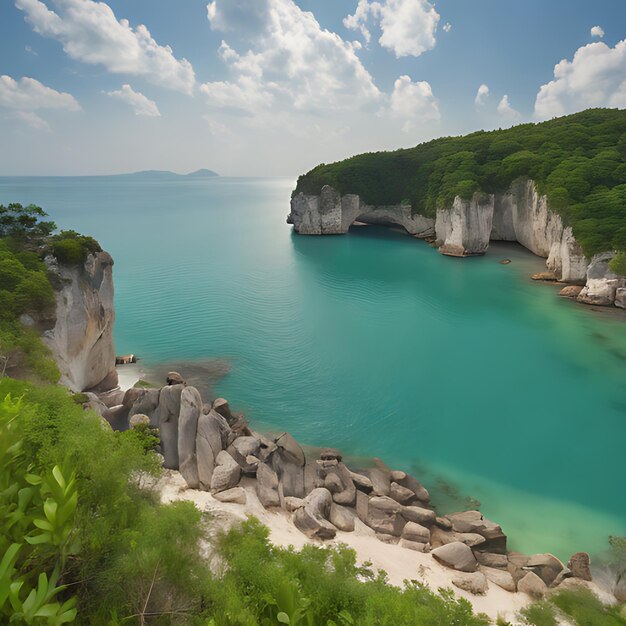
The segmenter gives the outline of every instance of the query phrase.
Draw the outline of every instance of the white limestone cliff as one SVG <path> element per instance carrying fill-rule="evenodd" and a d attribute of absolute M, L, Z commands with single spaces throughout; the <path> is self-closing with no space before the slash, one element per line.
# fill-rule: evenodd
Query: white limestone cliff
<path fill-rule="evenodd" d="M 385 206 L 375 206 L 364 203 L 358 195 L 352 194 L 341 195 L 330 186 L 323 186 L 320 195 L 308 195 L 300 193 L 293 197 L 291 203 L 291 211 L 287 222 L 293 224 L 297 233 L 309 235 L 346 234 L 354 221 L 373 224 L 396 224 L 405 228 L 410 234 L 423 237 L 434 234 L 434 219 L 412 213 L 411 206 L 405 204 Z"/>
<path fill-rule="evenodd" d="M 84 264 L 75 266 L 59 264 L 53 256 L 46 257 L 46 263 L 52 275 L 56 294 L 56 309 L 54 326 L 43 333 L 42 339 L 50 349 L 61 373 L 60 382 L 74 391 L 82 391 L 90 389 L 107 390 L 117 385 L 113 336 L 113 326 L 115 316 L 113 298 L 114 292 L 112 272 L 113 260 L 108 253 L 102 251 L 88 256 Z"/>
<path fill-rule="evenodd" d="M 587 304 L 625 306 L 626 278 L 617 276 L 609 270 L 608 264 L 614 253 L 609 252 L 598 255 L 590 261 L 585 256 L 570 227 L 564 225 L 561 216 L 549 209 L 546 196 L 539 193 L 533 180 L 517 179 L 506 192 L 494 194 L 476 193 L 468 200 L 456 196 L 451 207 L 437 210 L 436 219 L 413 213 L 409 205 L 372 206 L 364 203 L 358 195 L 348 194 L 342 196 L 330 186 L 324 186 L 319 196 L 298 194 L 293 197 L 288 221 L 298 233 L 312 235 L 346 233 L 355 221 L 373 224 L 397 224 L 405 228 L 408 233 L 421 237 L 436 236 L 441 254 L 461 257 L 485 254 L 491 241 L 511 241 L 519 243 L 537 255 L 546 258 L 546 267 L 559 281 L 586 285 L 577 300 Z"/>

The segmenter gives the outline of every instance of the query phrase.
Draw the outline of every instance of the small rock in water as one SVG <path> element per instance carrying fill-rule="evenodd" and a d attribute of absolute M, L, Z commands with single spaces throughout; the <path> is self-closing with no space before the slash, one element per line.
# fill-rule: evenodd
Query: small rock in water
<path fill-rule="evenodd" d="M 511 260 L 507 258 L 506 258 L 499 261 L 500 264 L 506 265 L 511 263 Z"/>
<path fill-rule="evenodd" d="M 531 277 L 532 280 L 543 281 L 556 282 L 557 278 L 554 272 L 546 271 L 533 274 Z"/>
<path fill-rule="evenodd" d="M 563 297 L 575 298 L 579 295 L 583 288 L 582 286 L 576 285 L 568 285 L 560 290 L 559 295 Z"/>

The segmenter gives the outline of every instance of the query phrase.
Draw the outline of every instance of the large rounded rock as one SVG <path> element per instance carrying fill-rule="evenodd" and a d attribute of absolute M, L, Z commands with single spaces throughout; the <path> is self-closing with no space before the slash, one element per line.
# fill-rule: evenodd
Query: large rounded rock
<path fill-rule="evenodd" d="M 395 476 L 394 481 L 400 485 L 412 491 L 415 495 L 417 499 L 424 503 L 429 503 L 430 497 L 428 490 L 415 478 L 409 474 L 402 473 L 394 473 Z M 404 474 L 404 477 L 401 477 L 400 474 Z"/>
<path fill-rule="evenodd" d="M 178 444 L 179 470 L 190 488 L 199 488 L 199 478 L 196 451 L 196 443 L 199 418 L 202 410 L 202 399 L 198 390 L 194 387 L 184 387 L 181 393 L 178 433 Z"/>
<path fill-rule="evenodd" d="M 402 538 L 407 540 L 425 544 L 430 542 L 430 533 L 429 529 L 415 522 L 407 522 L 402 531 Z"/>
<path fill-rule="evenodd" d="M 541 578 L 544 583 L 549 586 L 553 583 L 559 574 L 564 568 L 563 564 L 558 558 L 551 554 L 547 553 L 532 555 L 528 560 L 524 569 L 532 571 Z"/>
<path fill-rule="evenodd" d="M 304 453 L 301 447 L 295 439 L 289 433 L 284 432 L 274 440 L 279 449 L 286 460 L 299 466 L 304 466 L 306 461 Z"/>
<path fill-rule="evenodd" d="M 197 429 L 196 442 L 196 456 L 197 460 L 199 484 L 201 489 L 208 490 L 211 488 L 211 482 L 217 456 L 224 446 L 223 446 L 225 435 L 223 431 L 229 426 L 225 423 L 224 418 L 212 410 L 208 415 L 203 413 L 199 416 Z"/>
<path fill-rule="evenodd" d="M 401 512 L 402 516 L 408 521 L 430 526 L 435 523 L 436 515 L 434 511 L 418 506 L 405 506 Z"/>
<path fill-rule="evenodd" d="M 350 476 L 354 483 L 357 489 L 367 494 L 371 493 L 373 490 L 373 485 L 371 480 L 366 476 L 362 474 L 350 471 Z"/>
<path fill-rule="evenodd" d="M 247 500 L 246 490 L 242 487 L 233 487 L 235 488 L 228 489 L 224 491 L 214 493 L 213 497 L 217 500 L 224 503 L 246 504 Z"/>
<path fill-rule="evenodd" d="M 439 547 L 432 550 L 432 555 L 442 564 L 458 571 L 473 572 L 477 569 L 478 564 L 471 549 L 466 545 L 457 541 Z"/>
<path fill-rule="evenodd" d="M 279 482 L 275 471 L 266 463 L 259 463 L 257 470 L 256 491 L 260 502 L 265 508 L 272 507 L 279 507 L 281 504 L 278 490 Z"/>
<path fill-rule="evenodd" d="M 568 567 L 573 577 L 589 581 L 592 580 L 590 565 L 590 558 L 588 553 L 584 552 L 579 552 L 572 555 L 568 563 Z"/>
<path fill-rule="evenodd" d="M 346 532 L 350 532 L 354 531 L 356 514 L 354 510 L 337 504 L 333 502 L 330 508 L 329 521 L 339 530 Z"/>
<path fill-rule="evenodd" d="M 506 536 L 499 525 L 485 518 L 479 511 L 473 510 L 455 513 L 445 516 L 451 521 L 454 532 L 465 533 L 475 533 L 483 536 L 486 540 L 483 549 L 493 552 L 506 553 Z"/>
<path fill-rule="evenodd" d="M 474 595 L 486 595 L 488 587 L 487 579 L 483 573 L 479 572 L 474 572 L 472 573 L 460 574 L 455 576 L 452 580 L 452 583 L 457 587 Z"/>
<path fill-rule="evenodd" d="M 237 485 L 240 479 L 241 473 L 241 469 L 239 465 L 226 451 L 222 450 L 218 454 L 215 460 L 215 466 L 211 481 L 211 489 L 214 493 L 231 489 Z"/>
<path fill-rule="evenodd" d="M 367 516 L 365 522 L 368 526 L 378 533 L 399 537 L 407 521 L 399 514 L 404 507 L 389 497 L 385 496 L 374 496 L 369 499 L 368 505 Z M 357 507 L 360 505 L 357 500 Z"/>
<path fill-rule="evenodd" d="M 480 565 L 491 568 L 495 568 L 505 570 L 507 569 L 508 561 L 507 555 L 480 551 L 475 551 L 474 554 Z"/>
<path fill-rule="evenodd" d="M 543 580 L 533 572 L 527 572 L 519 581 L 517 584 L 518 591 L 526 594 L 536 599 L 542 599 L 545 595 L 547 591 L 547 586 Z"/>
<path fill-rule="evenodd" d="M 336 534 L 336 529 L 332 523 L 328 520 L 332 503 L 332 497 L 329 491 L 324 488 L 316 488 L 306 497 L 304 506 L 296 510 L 293 517 L 294 525 L 304 534 L 311 538 L 315 538 L 324 540 L 334 538 Z"/>
<path fill-rule="evenodd" d="M 395 482 L 391 482 L 390 487 L 390 491 L 389 496 L 401 504 L 408 505 L 417 499 L 415 493 L 409 489 L 400 485 Z"/>
<path fill-rule="evenodd" d="M 489 581 L 510 592 L 516 592 L 516 584 L 511 574 L 506 570 L 488 567 L 480 565 L 480 569 Z"/>
<path fill-rule="evenodd" d="M 162 388 L 160 392 L 158 405 L 154 411 L 152 416 L 153 424 L 159 428 L 161 447 L 161 452 L 164 457 L 164 466 L 169 469 L 179 469 L 178 441 L 178 431 L 181 400 L 181 396 L 184 386 L 182 385 L 173 385 Z"/>

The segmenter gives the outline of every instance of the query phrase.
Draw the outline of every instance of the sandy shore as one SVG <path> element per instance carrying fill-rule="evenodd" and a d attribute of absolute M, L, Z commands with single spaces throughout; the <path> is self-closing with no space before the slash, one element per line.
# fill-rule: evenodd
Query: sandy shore
<path fill-rule="evenodd" d="M 490 582 L 487 594 L 483 596 L 476 596 L 455 587 L 451 582 L 457 573 L 441 565 L 429 554 L 424 554 L 396 545 L 385 544 L 378 540 L 371 529 L 356 520 L 357 525 L 354 533 L 338 532 L 336 539 L 324 543 L 328 545 L 344 544 L 355 550 L 359 564 L 370 560 L 375 569 L 386 571 L 390 584 L 401 586 L 405 579 L 421 580 L 434 590 L 443 587 L 451 588 L 457 597 L 466 598 L 473 606 L 475 611 L 485 613 L 495 621 L 500 616 L 513 624 L 519 624 L 515 614 L 532 600 L 525 594 L 508 592 Z M 219 502 L 207 492 L 187 488 L 185 481 L 179 471 L 165 470 L 157 485 L 163 501 L 187 500 L 194 502 L 200 510 L 213 514 L 217 523 L 224 528 L 253 515 L 269 528 L 271 541 L 276 545 L 285 547 L 291 545 L 298 549 L 309 543 L 313 543 L 294 526 L 287 512 L 280 510 L 266 511 L 257 498 L 252 480 L 244 479 L 240 483 L 247 491 L 247 501 L 245 505 Z"/>
<path fill-rule="evenodd" d="M 145 375 L 139 363 L 130 363 L 132 364 L 119 365 L 115 367 L 118 374 L 118 384 L 119 388 L 125 391 L 133 387 L 136 382 L 144 377 Z"/>

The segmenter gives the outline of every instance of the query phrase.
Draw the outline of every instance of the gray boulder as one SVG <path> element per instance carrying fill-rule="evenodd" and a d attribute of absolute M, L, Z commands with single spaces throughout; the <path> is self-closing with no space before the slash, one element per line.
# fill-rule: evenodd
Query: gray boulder
<path fill-rule="evenodd" d="M 402 516 L 408 521 L 415 522 L 424 525 L 430 526 L 435 522 L 436 516 L 434 511 L 418 506 L 405 506 L 401 512 Z"/>
<path fill-rule="evenodd" d="M 428 503 L 430 500 L 430 496 L 428 490 L 415 478 L 409 474 L 401 472 L 405 476 L 401 477 L 398 472 L 395 475 L 394 481 L 400 485 L 412 491 L 415 495 L 417 499 L 424 503 Z"/>
<path fill-rule="evenodd" d="M 424 526 L 414 522 L 407 522 L 402 531 L 402 539 L 406 539 L 406 540 L 425 544 L 430 543 L 430 530 Z"/>
<path fill-rule="evenodd" d="M 323 488 L 314 489 L 306 498 L 304 506 L 296 510 L 293 517 L 294 525 L 304 534 L 309 537 L 323 540 L 335 538 L 336 532 L 336 527 L 328 520 L 332 503 L 332 497 L 329 491 Z"/>
<path fill-rule="evenodd" d="M 323 482 L 322 484 L 331 491 L 334 502 L 341 505 L 354 506 L 356 499 L 356 487 L 351 477 L 351 473 L 343 463 L 334 459 L 328 460 L 318 460 L 316 464 L 319 477 Z"/>
<path fill-rule="evenodd" d="M 178 442 L 178 426 L 182 391 L 185 387 L 182 385 L 173 385 L 162 388 L 159 395 L 159 401 L 157 406 L 152 415 L 152 421 L 155 426 L 159 428 L 161 451 L 164 458 L 164 466 L 169 469 L 179 469 Z"/>
<path fill-rule="evenodd" d="M 387 496 L 376 496 L 369 499 L 367 517 L 365 523 L 376 532 L 391 535 L 396 537 L 400 536 L 404 527 L 407 522 L 400 514 L 403 506 Z"/>
<path fill-rule="evenodd" d="M 519 592 L 525 593 L 535 599 L 542 599 L 545 595 L 547 591 L 547 585 L 542 579 L 533 572 L 527 572 L 519 581 L 517 584 L 517 588 Z"/>
<path fill-rule="evenodd" d="M 452 579 L 452 584 L 461 589 L 475 595 L 486 595 L 488 587 L 487 579 L 483 573 L 479 572 L 472 572 L 474 573 L 459 574 Z"/>
<path fill-rule="evenodd" d="M 579 578 L 584 580 L 591 581 L 592 579 L 589 554 L 585 552 L 577 552 L 571 556 L 568 562 L 568 567 L 570 570 L 573 577 Z"/>
<path fill-rule="evenodd" d="M 241 467 L 224 449 L 217 454 L 215 461 L 215 466 L 211 480 L 211 491 L 218 492 L 231 489 L 237 485 L 241 476 Z"/>
<path fill-rule="evenodd" d="M 480 565 L 480 569 L 489 581 L 510 592 L 516 592 L 516 584 L 511 574 L 507 571 L 502 569 L 488 567 Z"/>
<path fill-rule="evenodd" d="M 335 503 L 333 502 L 330 508 L 329 521 L 339 530 L 346 532 L 350 532 L 354 531 L 356 514 L 354 510 Z"/>
<path fill-rule="evenodd" d="M 199 478 L 196 451 L 196 443 L 199 417 L 202 410 L 202 399 L 198 390 L 194 387 L 183 387 L 180 398 L 180 410 L 178 422 L 178 444 L 179 470 L 189 487 L 196 489 L 199 485 Z"/>
<path fill-rule="evenodd" d="M 435 559 L 444 565 L 458 571 L 471 572 L 476 571 L 478 564 L 471 549 L 466 545 L 457 541 L 436 548 L 432 550 L 432 554 Z"/>
<path fill-rule="evenodd" d="M 547 553 L 540 554 L 537 554 L 530 557 L 523 569 L 534 572 L 548 587 L 552 584 L 564 567 L 563 563 L 558 558 L 551 554 Z"/>
<path fill-rule="evenodd" d="M 480 551 L 476 550 L 474 553 L 477 560 L 481 566 L 505 570 L 507 569 L 508 561 L 507 555 Z"/>
<path fill-rule="evenodd" d="M 372 482 L 368 477 L 364 475 L 359 473 L 354 472 L 350 471 L 350 476 L 355 485 L 357 489 L 367 494 L 371 493 L 373 490 L 373 486 Z"/>
<path fill-rule="evenodd" d="M 493 552 L 506 553 L 506 536 L 499 525 L 485 518 L 479 511 L 474 510 L 450 514 L 446 516 L 451 523 L 454 531 L 461 533 L 474 533 L 482 535 L 486 540 L 483 549 Z"/>
<path fill-rule="evenodd" d="M 274 441 L 276 445 L 281 452 L 282 456 L 286 460 L 299 466 L 304 466 L 306 461 L 304 453 L 301 447 L 298 443 L 289 433 L 285 432 L 278 436 Z"/>
<path fill-rule="evenodd" d="M 258 438 L 253 436 L 243 436 L 235 438 L 232 443 L 228 446 L 227 450 L 232 457 L 236 460 L 246 475 L 254 476 L 259 462 L 258 456 L 260 449 L 260 442 Z"/>
<path fill-rule="evenodd" d="M 402 486 L 395 482 L 390 482 L 390 491 L 389 495 L 391 498 L 404 505 L 408 505 L 415 501 L 416 497 L 415 493 L 411 490 L 407 488 Z"/>
<path fill-rule="evenodd" d="M 400 546 L 409 549 L 419 552 L 424 553 L 430 552 L 431 548 L 430 543 L 425 543 L 413 541 L 402 538 L 400 541 Z"/>
<path fill-rule="evenodd" d="M 196 456 L 197 460 L 199 484 L 201 489 L 208 490 L 211 488 L 211 482 L 217 456 L 223 448 L 223 418 L 218 414 L 212 411 L 207 416 L 203 413 L 199 416 L 198 421 L 196 440 Z"/>
<path fill-rule="evenodd" d="M 227 503 L 246 504 L 247 500 L 247 495 L 245 489 L 242 487 L 233 487 L 235 488 L 228 489 L 224 491 L 214 493 L 213 496 L 215 499 L 221 502 Z"/>
<path fill-rule="evenodd" d="M 265 508 L 272 507 L 279 507 L 281 503 L 278 491 L 279 482 L 275 471 L 266 463 L 264 462 L 258 464 L 256 479 L 256 491 L 260 502 Z"/>

